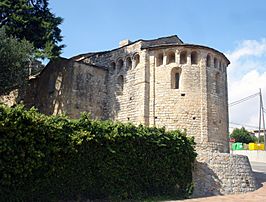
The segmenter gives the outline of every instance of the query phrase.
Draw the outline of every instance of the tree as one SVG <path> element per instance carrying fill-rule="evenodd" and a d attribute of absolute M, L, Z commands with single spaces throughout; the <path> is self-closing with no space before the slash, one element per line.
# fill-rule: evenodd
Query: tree
<path fill-rule="evenodd" d="M 259 138 L 258 137 L 256 142 L 259 143 L 264 143 L 264 134 L 261 134 Z"/>
<path fill-rule="evenodd" d="M 33 58 L 33 52 L 34 48 L 33 48 L 32 44 L 25 40 L 18 41 L 18 40 L 12 37 L 7 37 L 4 31 L 4 29 L 0 29 L 0 86 L 0 94 L 7 92 L 15 87 L 23 86 L 25 83 L 29 75 L 28 71 L 29 63 Z"/>
<path fill-rule="evenodd" d="M 59 56 L 64 45 L 58 45 L 58 43 L 62 41 L 61 31 L 58 26 L 62 23 L 62 18 L 56 16 L 52 13 L 48 7 L 49 0 L 1 0 L 0 5 L 0 28 L 4 27 L 8 36 L 12 36 L 17 38 L 21 40 L 25 39 L 33 44 L 37 51 L 37 56 L 49 58 Z"/>
<path fill-rule="evenodd" d="M 235 139 L 237 141 L 235 142 L 240 142 L 248 144 L 249 143 L 254 142 L 256 141 L 256 137 L 251 136 L 249 132 L 243 127 L 241 129 L 235 128 L 232 132 L 230 136 L 230 137 Z"/>

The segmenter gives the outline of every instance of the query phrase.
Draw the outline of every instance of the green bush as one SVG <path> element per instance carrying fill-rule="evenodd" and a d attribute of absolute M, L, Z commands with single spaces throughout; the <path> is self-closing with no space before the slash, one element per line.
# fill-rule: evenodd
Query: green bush
<path fill-rule="evenodd" d="M 256 142 L 257 138 L 250 135 L 250 131 L 249 133 L 243 126 L 242 128 L 238 129 L 240 128 L 235 128 L 232 132 L 230 136 L 230 137 L 235 139 L 236 142 L 246 143 L 247 144 L 251 143 Z"/>
<path fill-rule="evenodd" d="M 141 125 L 123 124 L 118 122 L 91 120 L 87 114 L 83 114 L 80 119 L 71 120 L 63 116 L 47 116 L 39 113 L 34 109 L 26 110 L 21 104 L 11 109 L 0 104 L 0 153 L 1 157 L 0 166 L 0 195 L 3 200 L 12 201 L 54 201 L 70 199 L 76 200 L 83 199 L 139 199 L 145 197 L 164 195 L 174 195 L 185 198 L 191 190 L 192 184 L 192 166 L 196 156 L 194 149 L 194 141 L 178 131 L 167 132 L 164 128 L 149 128 Z"/>

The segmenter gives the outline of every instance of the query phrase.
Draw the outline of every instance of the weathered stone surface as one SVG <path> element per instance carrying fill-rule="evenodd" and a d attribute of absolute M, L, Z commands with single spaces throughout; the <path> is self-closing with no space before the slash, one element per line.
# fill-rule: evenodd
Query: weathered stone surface
<path fill-rule="evenodd" d="M 0 103 L 4 103 L 8 106 L 12 106 L 17 103 L 17 99 L 19 94 L 18 91 L 18 89 L 17 89 L 15 90 L 14 90 L 8 93 L 9 94 L 1 95 L 0 98 Z"/>
<path fill-rule="evenodd" d="M 195 197 L 202 196 L 221 195 L 254 191 L 258 186 L 255 180 L 255 177 L 250 165 L 248 158 L 246 156 L 227 154 L 229 153 L 221 153 L 205 152 L 198 155 L 193 175 L 195 189 L 193 194 Z"/>
<path fill-rule="evenodd" d="M 91 112 L 92 118 L 118 120 L 124 122 L 130 121 L 135 124 L 143 124 L 149 126 L 164 127 L 168 130 L 178 129 L 185 130 L 189 136 L 194 136 L 197 144 L 196 149 L 200 154 L 197 161 L 194 178 L 196 186 L 195 195 L 224 194 L 242 192 L 255 189 L 255 184 L 248 160 L 242 157 L 236 157 L 222 152 L 228 152 L 229 148 L 227 136 L 228 132 L 228 111 L 227 76 L 226 69 L 229 63 L 228 59 L 220 52 L 208 47 L 198 45 L 184 44 L 176 35 L 155 40 L 139 40 L 135 42 L 124 42 L 121 47 L 110 51 L 82 54 L 69 59 L 62 59 L 49 63 L 39 76 L 32 80 L 26 96 L 24 100 L 26 105 L 36 107 L 42 112 L 48 114 L 55 114 L 64 113 L 72 117 L 78 117 L 81 111 Z"/>

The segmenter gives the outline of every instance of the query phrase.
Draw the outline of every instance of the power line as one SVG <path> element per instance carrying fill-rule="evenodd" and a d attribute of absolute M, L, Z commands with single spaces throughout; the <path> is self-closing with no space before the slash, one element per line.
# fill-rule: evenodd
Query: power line
<path fill-rule="evenodd" d="M 261 94 L 257 93 L 252 95 L 251 95 L 241 99 L 233 102 L 229 104 L 229 107 L 231 107 L 246 101 L 259 95 Z"/>
<path fill-rule="evenodd" d="M 229 124 L 237 125 L 241 126 L 245 126 L 246 127 L 258 129 L 259 127 L 246 124 L 237 123 L 233 122 L 229 122 Z"/>

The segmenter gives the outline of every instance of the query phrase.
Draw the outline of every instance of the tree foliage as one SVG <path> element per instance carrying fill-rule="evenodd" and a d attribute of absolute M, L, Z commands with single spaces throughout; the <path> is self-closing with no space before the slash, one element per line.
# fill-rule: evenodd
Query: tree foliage
<path fill-rule="evenodd" d="M 230 136 L 230 137 L 235 139 L 236 141 L 237 142 L 246 143 L 246 144 L 254 142 L 256 142 L 256 137 L 251 136 L 249 132 L 243 127 L 242 128 L 238 129 L 240 128 L 235 128 L 232 132 Z"/>
<path fill-rule="evenodd" d="M 11 108 L 0 105 L 0 153 L 1 157 L 0 166 L 0 196 L 3 201 L 80 201 L 91 199 L 110 199 L 114 198 L 125 199 L 139 199 L 143 197 L 174 194 L 176 196 L 183 197 L 190 193 L 192 182 L 192 166 L 196 156 L 193 139 L 178 131 L 167 132 L 164 128 L 149 128 L 141 125 L 123 124 L 118 122 L 91 120 L 87 114 L 83 114 L 79 120 L 73 120 L 60 116 L 48 116 L 38 113 L 35 109 L 25 110 L 21 105 Z"/>
<path fill-rule="evenodd" d="M 256 143 L 264 143 L 264 135 L 265 134 L 261 133 L 259 138 L 255 137 L 256 139 Z"/>
<path fill-rule="evenodd" d="M 62 18 L 55 16 L 50 10 L 48 6 L 48 0 L 0 0 L 0 28 L 4 27 L 8 36 L 12 36 L 22 40 L 25 39 L 33 44 L 37 51 L 38 56 L 43 57 L 52 58 L 60 55 L 61 50 L 64 46 L 57 44 L 62 41 L 61 31 L 58 26 L 62 23 Z"/>
<path fill-rule="evenodd" d="M 24 85 L 28 77 L 28 72 L 29 62 L 31 61 L 33 53 L 33 46 L 28 41 L 24 40 L 19 41 L 12 37 L 7 37 L 4 31 L 4 29 L 0 29 L 0 85 L 0 94 L 7 92 L 13 88 Z"/>

